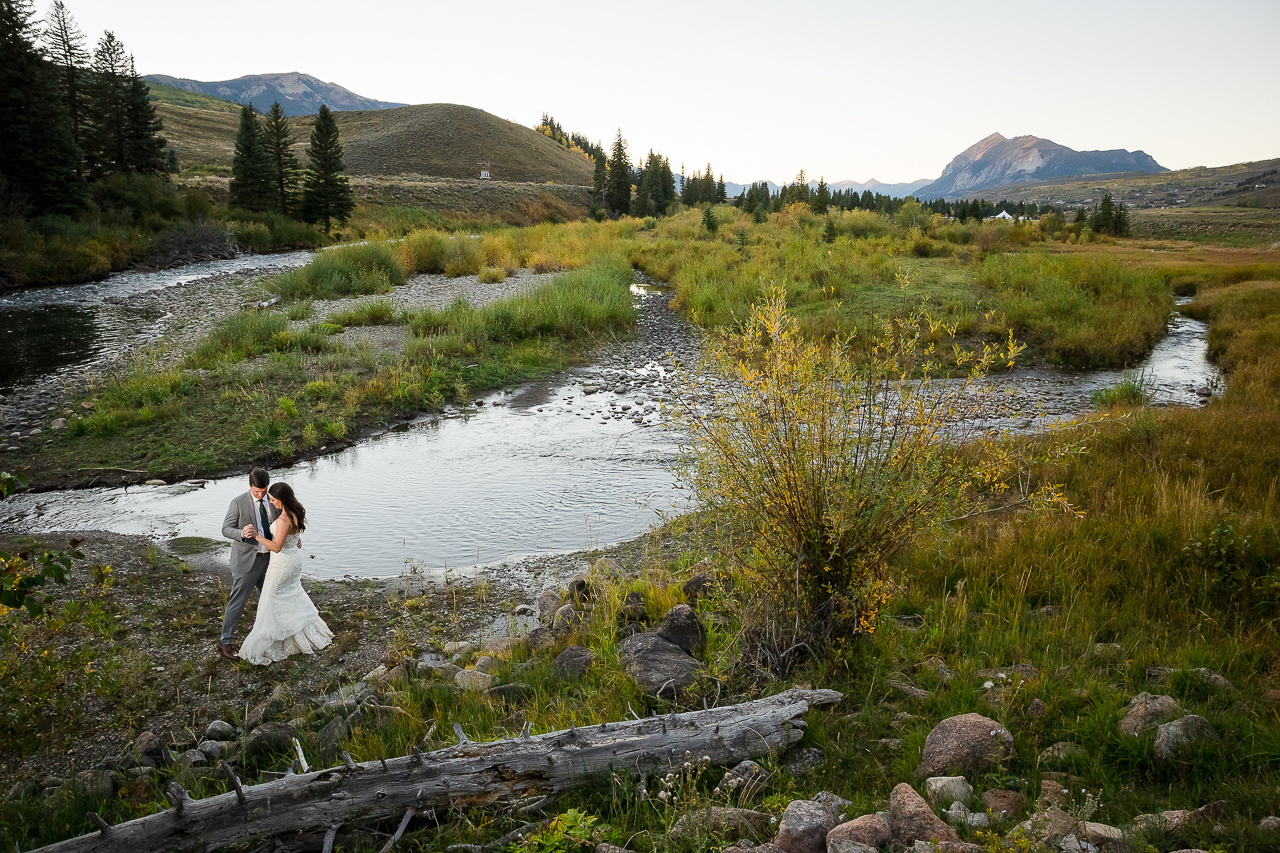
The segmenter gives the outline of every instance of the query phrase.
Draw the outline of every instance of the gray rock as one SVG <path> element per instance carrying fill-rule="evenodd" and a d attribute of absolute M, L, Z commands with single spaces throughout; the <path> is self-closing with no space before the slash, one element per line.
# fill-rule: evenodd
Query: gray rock
<path fill-rule="evenodd" d="M 900 749 L 902 745 L 902 740 L 899 738 L 883 738 L 877 740 L 877 746 L 881 749 L 887 751 L 896 751 Z"/>
<path fill-rule="evenodd" d="M 1134 817 L 1131 823 L 1131 829 L 1134 834 L 1144 836 L 1154 832 L 1175 833 L 1187 828 L 1208 823 L 1219 817 L 1225 810 L 1228 804 L 1226 801 L 1216 801 L 1194 810 L 1169 810 L 1156 814 L 1145 814 Z"/>
<path fill-rule="evenodd" d="M 615 642 L 620 642 L 627 638 L 640 633 L 644 633 L 644 626 L 638 623 L 631 622 L 624 625 L 617 629 L 615 633 Z"/>
<path fill-rule="evenodd" d="M 528 604 L 519 604 L 514 611 L 514 615 L 519 616 L 536 616 L 538 612 L 537 608 L 535 606 Z"/>
<path fill-rule="evenodd" d="M 11 788 L 8 793 L 8 800 L 13 801 L 19 801 L 33 796 L 41 790 L 41 786 L 33 780 L 26 779 L 17 781 Z"/>
<path fill-rule="evenodd" d="M 1075 758 L 1083 758 L 1086 754 L 1084 748 L 1075 742 L 1058 742 L 1043 750 L 1040 755 L 1040 763 L 1045 764 L 1060 764 Z"/>
<path fill-rule="evenodd" d="M 164 750 L 164 745 L 160 738 L 152 732 L 148 731 L 144 731 L 137 736 L 134 743 L 134 748 L 139 755 L 144 755 L 154 758 L 161 755 Z"/>
<path fill-rule="evenodd" d="M 750 798 L 763 791 L 767 785 L 771 775 L 755 761 L 748 759 L 739 763 L 729 770 L 715 789 L 715 793 L 743 798 Z"/>
<path fill-rule="evenodd" d="M 713 585 L 713 578 L 705 572 L 700 572 L 689 579 L 682 586 L 682 590 L 688 602 L 695 602 L 710 595 Z"/>
<path fill-rule="evenodd" d="M 1229 680 L 1212 670 L 1204 667 L 1182 669 L 1158 666 L 1147 667 L 1146 674 L 1147 680 L 1152 683 L 1161 684 L 1166 683 L 1173 676 L 1185 671 L 1203 682 L 1227 693 L 1235 693 L 1236 689 Z"/>
<path fill-rule="evenodd" d="M 982 793 L 981 798 L 987 809 L 998 822 L 1005 822 L 1018 816 L 1024 808 L 1026 800 L 1024 795 L 1020 792 L 1004 789 L 990 789 Z"/>
<path fill-rule="evenodd" d="M 554 630 L 565 630 L 580 623 L 582 619 L 582 613 L 575 608 L 573 604 L 565 604 L 556 611 L 552 620 L 552 626 Z"/>
<path fill-rule="evenodd" d="M 245 730 L 251 730 L 259 726 L 268 719 L 281 713 L 284 709 L 284 686 L 277 685 L 269 696 L 250 710 L 245 719 Z"/>
<path fill-rule="evenodd" d="M 891 726 L 898 730 L 908 727 L 924 719 L 920 717 L 906 712 L 899 712 L 891 719 Z"/>
<path fill-rule="evenodd" d="M 455 684 L 464 690 L 477 692 L 484 691 L 493 685 L 494 677 L 478 670 L 459 670 L 454 677 Z"/>
<path fill-rule="evenodd" d="M 958 835 L 955 830 L 937 817 L 924 799 L 908 783 L 900 783 L 890 793 L 890 822 L 895 843 L 903 845 L 913 844 L 916 840 L 925 841 L 936 839 L 947 841 L 959 841 Z"/>
<path fill-rule="evenodd" d="M 74 778 L 72 784 L 88 798 L 97 801 L 104 801 L 114 797 L 118 785 L 119 777 L 111 771 L 97 769 L 81 771 Z"/>
<path fill-rule="evenodd" d="M 629 853 L 629 851 L 625 848 L 605 842 L 601 842 L 595 846 L 595 853 Z"/>
<path fill-rule="evenodd" d="M 64 428 L 66 424 L 66 418 L 55 418 L 51 423 L 51 428 L 54 430 L 59 430 Z"/>
<path fill-rule="evenodd" d="M 829 832 L 827 838 L 827 853 L 863 853 L 858 847 L 876 849 L 887 845 L 892 839 L 892 830 L 889 820 L 880 814 L 868 814 L 838 825 Z"/>
<path fill-rule="evenodd" d="M 1041 844 L 1056 845 L 1058 841 L 1069 835 L 1074 835 L 1078 828 L 1078 821 L 1056 806 L 1050 806 L 1046 811 L 1037 813 L 1017 826 L 1027 837 Z"/>
<path fill-rule="evenodd" d="M 202 751 L 198 749 L 184 751 L 179 757 L 177 762 L 180 768 L 185 769 L 195 766 L 200 766 L 207 765 L 209 761 L 208 756 Z"/>
<path fill-rule="evenodd" d="M 1134 697 L 1126 706 L 1128 710 L 1117 726 L 1120 733 L 1127 736 L 1138 737 L 1144 732 L 1157 727 L 1161 723 L 1170 719 L 1178 714 L 1180 710 L 1177 702 L 1170 696 L 1152 694 L 1144 692 Z"/>
<path fill-rule="evenodd" d="M 1003 726 L 987 717 L 974 713 L 951 717 L 942 721 L 927 735 L 921 761 L 914 774 L 921 779 L 953 773 L 987 772 L 998 769 L 1013 756 L 1013 737 Z"/>
<path fill-rule="evenodd" d="M 656 632 L 659 636 L 681 648 L 687 653 L 695 655 L 705 650 L 707 637 L 706 630 L 691 607 L 686 604 L 679 604 L 669 610 L 658 627 Z"/>
<path fill-rule="evenodd" d="M 852 802 L 839 796 L 832 792 L 828 791 L 822 791 L 812 797 L 812 801 L 817 803 L 827 808 L 834 815 L 842 821 L 845 812 L 852 804 Z"/>
<path fill-rule="evenodd" d="M 534 693 L 534 687 L 524 682 L 515 681 L 495 686 L 485 689 L 485 695 L 505 701 L 516 702 Z"/>
<path fill-rule="evenodd" d="M 669 834 L 673 840 L 702 837 L 710 837 L 730 842 L 745 838 L 760 840 L 769 834 L 774 818 L 763 812 L 738 808 L 712 807 L 683 815 L 676 822 Z"/>
<path fill-rule="evenodd" d="M 245 752 L 248 757 L 253 758 L 274 754 L 281 754 L 293 751 L 292 740 L 298 733 L 288 724 L 280 722 L 267 722 L 260 725 L 251 731 L 245 740 Z"/>
<path fill-rule="evenodd" d="M 538 597 L 536 601 L 541 620 L 546 624 L 550 625 L 557 610 L 560 608 L 562 601 L 561 595 L 557 592 L 548 590 L 541 593 Z"/>
<path fill-rule="evenodd" d="M 554 632 L 550 629 L 546 627 L 539 627 L 530 631 L 528 635 L 524 638 L 529 649 L 534 652 L 550 650 L 555 644 L 556 640 Z"/>
<path fill-rule="evenodd" d="M 931 657 L 923 662 L 920 669 L 934 673 L 942 684 L 946 684 L 950 682 L 954 675 L 950 668 L 938 657 Z"/>
<path fill-rule="evenodd" d="M 475 662 L 474 667 L 478 670 L 487 674 L 489 674 L 491 669 L 496 663 L 495 659 L 489 655 L 483 655 Z"/>
<path fill-rule="evenodd" d="M 593 598 L 593 587 L 586 575 L 580 574 L 570 579 L 567 585 L 567 591 L 570 598 L 575 601 L 584 601 Z"/>
<path fill-rule="evenodd" d="M 936 776 L 925 779 L 924 788 L 924 798 L 935 807 L 940 808 L 955 802 L 967 804 L 973 795 L 973 789 L 964 776 Z"/>
<path fill-rule="evenodd" d="M 379 664 L 377 667 L 365 674 L 362 680 L 377 687 L 381 686 L 382 682 L 386 680 L 388 676 L 388 669 L 385 664 Z M 455 655 L 455 659 L 462 656 Z"/>
<path fill-rule="evenodd" d="M 1118 828 L 1108 825 L 1095 822 L 1082 822 L 1080 826 L 1079 839 L 1096 846 L 1123 841 L 1124 833 Z"/>
<path fill-rule="evenodd" d="M 236 735 L 235 727 L 231 724 L 222 720 L 214 720 L 208 724 L 204 736 L 206 740 L 216 741 L 233 740 Z"/>
<path fill-rule="evenodd" d="M 349 727 L 346 719 L 341 716 L 336 716 L 318 732 L 316 742 L 322 761 L 328 763 L 333 761 L 340 755 L 340 744 L 349 734 Z"/>
<path fill-rule="evenodd" d="M 584 677 L 596 660 L 596 655 L 593 650 L 579 645 L 571 645 L 559 654 L 552 662 L 552 667 L 558 677 L 564 680 L 578 680 Z"/>
<path fill-rule="evenodd" d="M 1027 715 L 1035 719 L 1041 719 L 1047 711 L 1047 704 L 1041 699 L 1037 697 L 1029 704 L 1026 710 Z"/>
<path fill-rule="evenodd" d="M 778 831 L 773 843 L 788 853 L 825 853 L 826 835 L 840 823 L 836 815 L 826 806 L 810 800 L 794 800 L 787 805 L 778 826 Z"/>
<path fill-rule="evenodd" d="M 1268 816 L 1261 819 L 1258 825 L 1259 829 L 1269 832 L 1280 832 L 1280 817 L 1274 816 Z"/>
<path fill-rule="evenodd" d="M 900 679 L 894 679 L 890 678 L 888 682 L 889 686 L 904 696 L 915 701 L 925 701 L 933 696 L 930 692 L 913 686 Z"/>
<path fill-rule="evenodd" d="M 495 637 L 484 641 L 481 646 L 481 651 L 491 656 L 506 658 L 522 646 L 523 642 L 519 637 Z"/>
<path fill-rule="evenodd" d="M 803 776 L 810 775 L 816 772 L 826 764 L 827 756 L 823 750 L 812 747 L 795 749 L 788 753 L 782 766 L 782 770 L 786 773 L 795 776 Z"/>
<path fill-rule="evenodd" d="M 623 669 L 649 693 L 670 698 L 681 694 L 695 683 L 703 671 L 701 664 L 679 647 L 654 633 L 644 633 L 630 636 L 617 646 Z"/>
<path fill-rule="evenodd" d="M 1218 733 L 1206 719 L 1198 715 L 1186 715 L 1180 719 L 1158 726 L 1154 748 L 1154 752 L 1157 762 L 1168 763 L 1176 760 L 1179 754 L 1187 748 L 1200 743 L 1221 741 Z"/>

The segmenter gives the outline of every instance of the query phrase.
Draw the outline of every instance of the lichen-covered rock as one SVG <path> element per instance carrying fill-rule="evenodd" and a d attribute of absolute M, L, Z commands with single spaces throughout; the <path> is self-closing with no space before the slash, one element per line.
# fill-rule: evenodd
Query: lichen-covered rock
<path fill-rule="evenodd" d="M 1143 733 L 1176 716 L 1180 711 L 1178 704 L 1171 696 L 1155 695 L 1143 691 L 1136 696 L 1126 705 L 1127 711 L 1117 726 L 1122 735 L 1138 737 Z"/>
<path fill-rule="evenodd" d="M 674 644 L 691 655 L 699 654 L 705 650 L 707 637 L 706 630 L 691 607 L 686 604 L 679 604 L 669 610 L 655 632 L 664 639 Z"/>
<path fill-rule="evenodd" d="M 924 795 L 926 800 L 935 807 L 944 808 L 955 802 L 967 804 L 973 795 L 973 788 L 963 776 L 937 776 L 926 779 L 924 785 Z"/>
<path fill-rule="evenodd" d="M 231 724 L 222 720 L 214 720 L 207 725 L 204 737 L 207 740 L 218 741 L 233 740 L 236 735 L 235 727 Z"/>
<path fill-rule="evenodd" d="M 454 676 L 454 681 L 456 685 L 464 690 L 479 692 L 488 689 L 493 683 L 494 677 L 478 670 L 468 669 L 458 671 Z"/>
<path fill-rule="evenodd" d="M 331 763 L 340 753 L 340 743 L 349 735 L 349 726 L 346 719 L 338 715 L 322 728 L 317 736 L 317 747 L 323 761 Z"/>
<path fill-rule="evenodd" d="M 778 831 L 773 843 L 787 853 L 825 853 L 827 834 L 839 824 L 839 818 L 826 806 L 810 800 L 794 800 L 787 805 L 778 826 Z"/>
<path fill-rule="evenodd" d="M 715 789 L 715 793 L 738 798 L 750 798 L 763 791 L 770 778 L 770 774 L 755 761 L 748 759 L 739 763 L 729 770 Z"/>
<path fill-rule="evenodd" d="M 1062 741 L 1049 746 L 1041 752 L 1040 758 L 1041 764 L 1060 764 L 1069 760 L 1085 756 L 1085 750 L 1078 743 Z"/>
<path fill-rule="evenodd" d="M 267 722 L 260 725 L 250 732 L 245 741 L 245 749 L 246 755 L 252 758 L 272 754 L 289 752 L 293 751 L 292 740 L 298 733 L 286 723 L 280 722 Z"/>
<path fill-rule="evenodd" d="M 1198 744 L 1209 742 L 1218 742 L 1220 737 L 1212 725 L 1205 718 L 1198 715 L 1186 715 L 1180 719 L 1158 726 L 1154 749 L 1155 759 L 1161 763 L 1174 762 L 1183 751 Z"/>
<path fill-rule="evenodd" d="M 927 736 L 920 764 L 915 771 L 916 777 L 921 779 L 954 773 L 986 772 L 1000 768 L 1013 754 L 1013 735 L 999 723 L 980 714 L 970 713 L 949 718 L 938 724 Z"/>
<path fill-rule="evenodd" d="M 852 844 L 872 848 L 879 848 L 889 843 L 892 839 L 892 830 L 889 820 L 879 814 L 868 814 L 838 825 L 829 832 L 827 838 L 828 853 L 861 853 L 852 848 Z"/>
<path fill-rule="evenodd" d="M 552 662 L 552 668 L 561 679 L 568 680 L 579 680 L 584 676 L 596 660 L 596 653 L 588 648 L 578 645 L 571 645 L 559 654 Z"/>
<path fill-rule="evenodd" d="M 627 638 L 618 645 L 619 658 L 625 671 L 649 693 L 668 698 L 681 694 L 695 683 L 703 671 L 702 665 L 678 646 L 654 633 L 640 633 Z"/>
<path fill-rule="evenodd" d="M 802 747 L 791 751 L 787 754 L 782 769 L 785 773 L 795 776 L 811 775 L 819 770 L 826 764 L 827 756 L 821 749 L 814 747 Z"/>
<path fill-rule="evenodd" d="M 1056 847 L 1057 842 L 1066 836 L 1077 834 L 1079 827 L 1075 818 L 1055 806 L 1050 806 L 1046 811 L 1037 814 L 1018 825 L 1024 835 L 1036 842 Z"/>
<path fill-rule="evenodd" d="M 981 798 L 987 809 L 998 822 L 1004 822 L 1016 818 L 1025 808 L 1026 798 L 1021 792 L 1004 789 L 992 789 L 982 793 Z"/>
<path fill-rule="evenodd" d="M 671 829 L 670 836 L 677 840 L 699 837 L 708 837 L 730 842 L 745 838 L 755 840 L 767 837 L 775 818 L 763 812 L 738 808 L 712 807 L 682 815 Z"/>
<path fill-rule="evenodd" d="M 894 842 L 903 845 L 910 845 L 917 841 L 941 840 L 946 841 L 959 841 L 958 836 L 953 828 L 948 825 L 936 815 L 925 800 L 908 783 L 900 783 L 890 793 L 890 821 Z"/>

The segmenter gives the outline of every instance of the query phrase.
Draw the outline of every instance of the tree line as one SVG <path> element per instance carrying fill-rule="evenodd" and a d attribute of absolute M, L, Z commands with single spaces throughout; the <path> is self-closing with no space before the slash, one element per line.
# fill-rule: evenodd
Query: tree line
<path fill-rule="evenodd" d="M 234 150 L 229 206 L 248 211 L 272 211 L 310 223 L 323 223 L 326 235 L 330 233 L 331 221 L 346 222 L 354 208 L 354 197 L 344 171 L 343 155 L 337 124 L 326 104 L 322 105 L 315 119 L 306 151 L 307 169 L 303 172 L 293 151 L 296 139 L 278 100 L 262 120 L 251 104 L 242 106 Z"/>
<path fill-rule="evenodd" d="M 134 60 L 114 34 L 107 30 L 90 54 L 85 37 L 61 0 L 54 1 L 46 23 L 38 20 L 30 0 L 0 0 L 0 114 L 5 115 L 5 131 L 0 136 L 0 197 L 8 214 L 75 214 L 88 207 L 88 184 L 119 175 L 164 175 L 177 164 L 161 133 L 162 125 L 149 98 L 149 89 L 136 71 Z"/>

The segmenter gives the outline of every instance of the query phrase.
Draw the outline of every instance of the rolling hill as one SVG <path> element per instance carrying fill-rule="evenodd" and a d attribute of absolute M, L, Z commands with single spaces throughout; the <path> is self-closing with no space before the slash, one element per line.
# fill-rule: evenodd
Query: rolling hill
<path fill-rule="evenodd" d="M 232 101 L 169 85 L 153 80 L 148 80 L 149 98 L 152 102 L 177 105 L 202 110 L 235 114 L 240 113 L 241 105 Z"/>
<path fill-rule="evenodd" d="M 479 177 L 480 163 L 488 163 L 493 180 L 501 181 L 549 183 L 591 186 L 593 164 L 534 130 L 497 117 L 477 108 L 447 104 L 430 104 L 387 110 L 336 112 L 348 175 L 416 175 L 471 179 Z M 188 107 L 160 101 L 156 109 L 166 125 L 163 132 L 185 168 L 195 165 L 231 167 L 238 115 Z M 313 119 L 308 116 L 290 119 L 298 141 L 296 152 L 301 160 Z"/>
<path fill-rule="evenodd" d="M 390 109 L 401 107 L 405 104 L 381 101 L 358 95 L 335 83 L 328 83 L 309 75 L 297 72 L 250 75 L 226 81 L 207 82 L 158 74 L 145 76 L 147 81 L 242 104 L 252 103 L 264 113 L 274 101 L 279 101 L 286 115 L 291 117 L 309 115 L 318 112 L 320 105 L 325 103 L 333 111 Z"/>

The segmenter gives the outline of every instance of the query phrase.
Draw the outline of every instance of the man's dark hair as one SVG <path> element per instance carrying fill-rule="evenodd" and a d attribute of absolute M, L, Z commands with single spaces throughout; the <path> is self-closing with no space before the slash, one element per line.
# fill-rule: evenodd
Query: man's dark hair
<path fill-rule="evenodd" d="M 249 474 L 249 482 L 252 487 L 259 488 L 266 488 L 270 482 L 270 477 L 268 471 L 259 467 L 254 467 Z"/>

